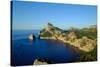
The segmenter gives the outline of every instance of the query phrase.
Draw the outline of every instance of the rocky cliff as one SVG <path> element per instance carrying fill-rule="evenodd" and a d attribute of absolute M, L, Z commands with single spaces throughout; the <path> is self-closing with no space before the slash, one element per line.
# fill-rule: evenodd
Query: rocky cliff
<path fill-rule="evenodd" d="M 41 29 L 40 35 L 40 39 L 49 39 L 60 40 L 64 42 L 65 43 L 69 43 L 69 44 L 79 48 L 79 49 L 83 51 L 88 52 L 94 49 L 96 45 L 96 27 L 93 26 L 93 27 L 81 29 L 74 29 L 66 30 L 66 31 L 61 29 L 54 26 L 50 23 L 48 23 L 46 27 L 42 30 Z"/>

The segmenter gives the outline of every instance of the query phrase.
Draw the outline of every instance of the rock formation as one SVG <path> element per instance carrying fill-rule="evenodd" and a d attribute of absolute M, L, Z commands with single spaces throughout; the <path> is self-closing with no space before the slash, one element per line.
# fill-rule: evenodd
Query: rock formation
<path fill-rule="evenodd" d="M 34 65 L 40 65 L 49 64 L 45 61 L 41 61 L 38 59 L 36 59 L 33 64 Z"/>
<path fill-rule="evenodd" d="M 30 39 L 31 41 L 36 40 L 36 36 L 35 38 L 34 34 L 30 34 L 28 37 L 29 41 Z"/>
<path fill-rule="evenodd" d="M 75 29 L 74 31 L 74 29 L 68 30 L 65 32 L 66 31 L 62 30 L 61 29 L 56 27 L 49 23 L 48 24 L 42 31 L 41 29 L 40 35 L 40 39 L 49 39 L 60 40 L 64 42 L 65 43 L 69 43 L 69 44 L 79 48 L 79 49 L 83 51 L 88 52 L 94 49 L 96 45 L 96 36 L 95 38 L 96 34 L 95 33 L 97 32 L 93 32 L 94 30 L 94 28 L 88 28 L 87 28 L 83 30 L 84 29 L 78 30 Z M 92 29 L 92 31 L 90 30 Z"/>

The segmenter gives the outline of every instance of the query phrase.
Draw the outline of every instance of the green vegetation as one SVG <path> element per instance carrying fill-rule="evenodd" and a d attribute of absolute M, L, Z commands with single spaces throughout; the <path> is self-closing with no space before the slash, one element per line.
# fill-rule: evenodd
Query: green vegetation
<path fill-rule="evenodd" d="M 81 29 L 71 28 L 72 29 L 68 30 L 69 32 L 74 31 L 78 39 L 84 37 L 82 36 L 86 36 L 91 39 L 96 39 L 97 37 L 97 30 L 95 26 L 95 28 L 89 27 L 91 28 L 85 28 Z"/>
<path fill-rule="evenodd" d="M 96 25 L 95 27 L 85 28 L 78 30 L 80 29 L 73 29 L 69 31 L 74 31 L 78 39 L 83 37 L 84 36 L 88 37 L 89 39 L 96 40 L 97 36 L 97 32 Z M 97 46 L 95 46 L 95 47 L 92 51 L 88 52 L 82 52 L 80 57 L 79 60 L 80 61 L 96 61 L 97 59 Z M 86 43 L 85 40 L 87 39 L 85 39 L 81 42 L 83 43 L 79 46 L 83 47 Z"/>
<path fill-rule="evenodd" d="M 45 37 L 51 37 L 53 35 L 51 33 L 46 31 L 47 32 L 45 32 L 40 36 Z"/>
<path fill-rule="evenodd" d="M 54 28 L 57 30 L 58 30 L 62 31 L 63 30 L 57 27 Z"/>
<path fill-rule="evenodd" d="M 80 54 L 80 56 L 78 60 L 79 61 L 96 61 L 97 59 L 97 46 L 96 42 L 97 38 L 96 40 L 97 36 L 97 29 L 96 25 L 91 26 L 87 28 L 78 29 L 76 28 L 71 28 L 67 30 L 63 30 L 59 28 L 52 25 L 53 24 L 48 23 L 48 26 L 41 31 L 41 33 L 40 37 L 45 37 L 43 38 L 47 37 L 48 39 L 52 37 L 57 40 L 60 40 L 66 43 L 68 43 L 76 47 L 79 47 L 77 48 L 81 51 L 78 52 L 82 51 Z"/>
<path fill-rule="evenodd" d="M 97 30 L 96 26 L 94 27 L 90 26 L 92 27 L 87 28 L 79 29 L 81 30 L 77 29 L 73 29 L 69 31 L 74 31 L 78 39 L 84 37 L 82 36 L 87 36 L 89 39 L 96 40 L 97 36 Z M 92 51 L 88 52 L 82 52 L 80 57 L 79 60 L 80 61 L 96 61 L 97 59 L 97 46 L 95 46 L 95 47 Z M 82 47 L 87 43 L 85 41 L 86 39 L 82 41 L 81 47 Z"/>
<path fill-rule="evenodd" d="M 97 47 L 96 45 L 95 49 L 87 53 L 88 52 L 82 52 L 80 57 L 79 60 L 80 61 L 84 61 L 82 62 L 87 61 L 97 61 Z"/>
<path fill-rule="evenodd" d="M 76 34 L 78 38 L 81 38 L 82 36 L 86 36 L 91 39 L 95 39 L 97 37 L 96 32 L 87 31 L 89 32 L 81 30 L 79 31 L 75 31 Z"/>

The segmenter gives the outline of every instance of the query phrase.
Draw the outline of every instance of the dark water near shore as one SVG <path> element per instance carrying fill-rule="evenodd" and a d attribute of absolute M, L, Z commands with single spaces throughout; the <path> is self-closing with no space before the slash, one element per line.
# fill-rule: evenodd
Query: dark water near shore
<path fill-rule="evenodd" d="M 30 41 L 27 39 L 28 35 L 32 33 L 35 34 L 36 37 L 38 37 L 39 30 L 15 30 L 17 31 L 12 31 L 12 58 L 11 62 L 12 60 L 12 65 L 16 66 L 23 65 L 33 65 L 34 60 L 39 58 L 40 59 L 45 59 L 54 63 L 62 63 L 73 62 L 77 60 L 77 57 L 79 57 L 79 54 L 78 53 L 73 50 L 75 49 L 70 48 L 70 45 L 69 47 L 67 43 L 67 47 L 66 44 L 60 41 L 53 40 L 49 40 L 37 39 L 34 41 Z"/>

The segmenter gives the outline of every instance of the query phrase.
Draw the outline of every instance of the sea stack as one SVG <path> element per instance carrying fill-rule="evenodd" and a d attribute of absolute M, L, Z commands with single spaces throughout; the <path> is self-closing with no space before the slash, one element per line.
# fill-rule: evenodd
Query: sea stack
<path fill-rule="evenodd" d="M 34 34 L 30 34 L 28 37 L 29 41 L 30 39 L 31 41 L 36 40 L 36 36 L 35 38 Z"/>

